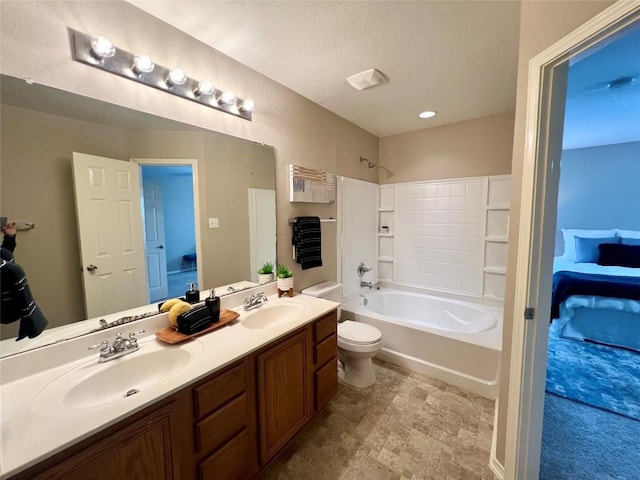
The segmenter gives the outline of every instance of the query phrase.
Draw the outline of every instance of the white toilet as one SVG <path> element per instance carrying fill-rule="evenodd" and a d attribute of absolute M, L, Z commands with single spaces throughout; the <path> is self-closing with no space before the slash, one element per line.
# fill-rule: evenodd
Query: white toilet
<path fill-rule="evenodd" d="M 337 329 L 338 338 L 337 339 L 339 359 L 344 367 L 342 379 L 345 383 L 357 387 L 367 387 L 375 383 L 375 376 L 371 359 L 380 350 L 382 342 L 381 332 L 376 327 L 360 322 L 347 320 L 338 324 Z M 342 302 L 342 285 L 336 282 L 326 281 L 312 286 L 302 290 L 300 293 L 337 302 Z M 340 306 L 337 313 L 340 319 Z"/>

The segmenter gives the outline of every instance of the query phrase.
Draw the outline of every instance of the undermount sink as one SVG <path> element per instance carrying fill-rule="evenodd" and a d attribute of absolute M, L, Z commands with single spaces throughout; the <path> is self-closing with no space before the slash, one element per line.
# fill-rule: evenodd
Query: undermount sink
<path fill-rule="evenodd" d="M 168 380 L 188 365 L 190 361 L 202 353 L 203 347 L 199 341 L 194 340 L 179 346 L 165 346 L 150 342 L 140 344 L 140 350 L 123 357 L 103 363 L 98 363 L 98 357 L 64 373 L 45 386 L 34 398 L 36 408 L 49 409 L 56 406 L 68 409 L 95 407 L 120 401 Z"/>
<path fill-rule="evenodd" d="M 249 312 L 246 318 L 241 323 L 245 328 L 254 329 L 262 329 L 295 319 L 300 314 L 308 307 L 305 303 L 296 301 L 291 299 L 278 299 L 266 303 L 257 309 Z"/>

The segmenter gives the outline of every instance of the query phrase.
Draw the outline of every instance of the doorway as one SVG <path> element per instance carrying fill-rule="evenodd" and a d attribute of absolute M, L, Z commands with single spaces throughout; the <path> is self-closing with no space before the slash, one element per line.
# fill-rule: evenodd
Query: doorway
<path fill-rule="evenodd" d="M 540 452 L 549 330 L 548 314 L 551 304 L 551 278 L 555 239 L 556 209 L 558 197 L 559 164 L 561 154 L 567 67 L 570 60 L 596 44 L 610 40 L 612 36 L 640 19 L 640 7 L 636 4 L 619 4 L 613 6 L 533 59 L 530 64 L 526 135 L 527 141 L 524 152 L 521 213 L 518 246 L 516 286 L 514 312 L 536 313 L 531 322 L 521 317 L 514 318 L 510 378 L 505 478 L 529 479 L 538 478 L 540 470 Z"/>
<path fill-rule="evenodd" d="M 192 282 L 197 288 L 201 282 L 202 271 L 199 267 L 199 237 L 197 231 L 197 197 L 195 160 L 183 159 L 137 159 L 130 159 L 140 165 L 141 176 L 147 270 L 150 303 L 183 296 Z"/>

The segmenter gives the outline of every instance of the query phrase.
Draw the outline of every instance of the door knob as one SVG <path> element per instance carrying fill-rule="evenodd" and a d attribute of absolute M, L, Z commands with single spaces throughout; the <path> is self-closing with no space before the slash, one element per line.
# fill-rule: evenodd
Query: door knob
<path fill-rule="evenodd" d="M 164 246 L 162 245 L 160 245 L 156 248 L 163 249 L 164 249 Z"/>
<path fill-rule="evenodd" d="M 90 272 L 95 272 L 98 268 L 98 267 L 92 264 L 91 264 L 85 269 Z"/>

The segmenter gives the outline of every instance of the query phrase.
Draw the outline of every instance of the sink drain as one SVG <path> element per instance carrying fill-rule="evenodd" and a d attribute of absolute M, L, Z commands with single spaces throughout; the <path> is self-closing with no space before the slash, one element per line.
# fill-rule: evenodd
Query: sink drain
<path fill-rule="evenodd" d="M 125 397 L 128 397 L 133 395 L 139 392 L 139 390 L 134 388 L 129 390 L 128 390 L 125 395 Z"/>

